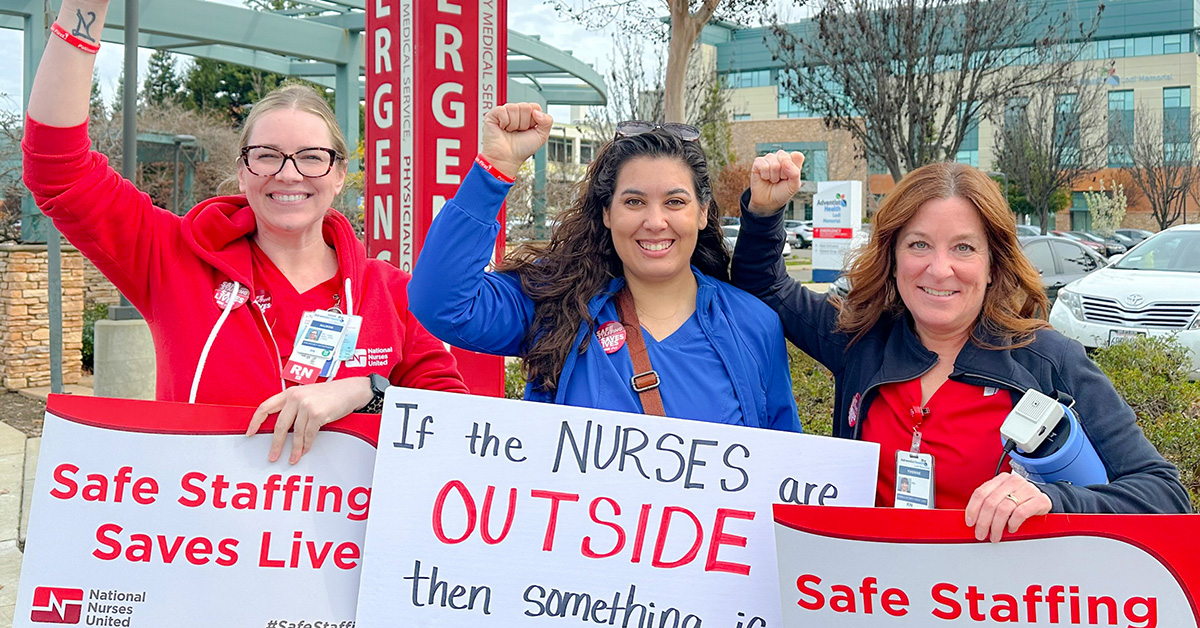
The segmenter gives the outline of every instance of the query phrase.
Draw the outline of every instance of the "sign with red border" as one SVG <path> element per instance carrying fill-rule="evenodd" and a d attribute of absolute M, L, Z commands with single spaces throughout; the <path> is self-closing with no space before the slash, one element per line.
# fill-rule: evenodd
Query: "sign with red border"
<path fill-rule="evenodd" d="M 1123 628 L 1194 628 L 1200 624 L 1196 597 L 1200 587 L 1200 515 L 1052 515 L 1034 518 L 996 544 L 976 541 L 960 510 L 919 511 L 882 508 L 826 508 L 776 504 L 774 512 L 784 626 L 860 627 L 959 626 L 1119 626 Z"/>
<path fill-rule="evenodd" d="M 283 626 L 296 625 L 353 626 L 378 429 L 378 417 L 354 414 L 324 429 L 312 450 L 296 465 L 267 462 L 273 418 L 253 437 L 243 435 L 254 409 L 53 395 L 47 407 L 13 626 L 74 624 L 94 626 Z"/>
<path fill-rule="evenodd" d="M 507 0 L 367 0 L 365 73 L 367 94 L 364 219 L 368 254 L 411 272 L 433 218 L 458 187 L 473 162 L 479 146 L 483 113 L 507 99 Z M 472 393 L 503 396 L 503 359 L 454 349 L 460 368 Z M 496 255 L 503 254 L 503 228 L 496 244 Z M 502 211 L 499 224 L 506 224 Z"/>
<path fill-rule="evenodd" d="M 746 626 L 755 619 L 777 627 L 779 614 L 771 504 L 782 499 L 805 503 L 860 505 L 873 503 L 878 467 L 878 444 L 708 422 L 392 387 L 386 395 L 375 474 L 380 479 L 373 497 L 357 619 L 360 627 L 419 626 L 519 627 L 528 626 Z"/>

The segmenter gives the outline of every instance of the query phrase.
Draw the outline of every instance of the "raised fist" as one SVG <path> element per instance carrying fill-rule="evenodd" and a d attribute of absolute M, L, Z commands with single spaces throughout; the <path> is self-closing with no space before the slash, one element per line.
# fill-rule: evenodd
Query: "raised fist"
<path fill-rule="evenodd" d="M 781 150 L 756 158 L 753 163 L 750 175 L 750 189 L 751 193 L 748 208 L 751 212 L 760 215 L 769 215 L 779 210 L 798 192 L 801 184 L 801 169 L 805 159 L 802 153 L 798 152 L 787 153 Z"/>
<path fill-rule="evenodd" d="M 483 125 L 481 155 L 496 168 L 509 177 L 515 177 L 522 163 L 548 141 L 553 121 L 552 116 L 542 111 L 540 105 L 533 103 L 508 103 L 489 110 L 484 116 Z"/>

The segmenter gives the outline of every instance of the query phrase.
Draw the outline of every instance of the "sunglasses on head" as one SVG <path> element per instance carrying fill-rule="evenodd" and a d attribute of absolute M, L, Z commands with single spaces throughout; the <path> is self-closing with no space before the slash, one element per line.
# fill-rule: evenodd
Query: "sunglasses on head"
<path fill-rule="evenodd" d="M 630 137 L 650 132 L 656 129 L 662 129 L 685 141 L 697 141 L 700 137 L 700 131 L 696 126 L 680 123 L 670 123 L 658 124 L 645 121 L 632 120 L 620 122 L 616 125 L 616 137 Z"/>

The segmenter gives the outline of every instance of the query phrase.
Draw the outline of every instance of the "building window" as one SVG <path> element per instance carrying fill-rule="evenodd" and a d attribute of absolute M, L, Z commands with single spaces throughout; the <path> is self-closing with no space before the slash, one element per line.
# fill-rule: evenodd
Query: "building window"
<path fill-rule="evenodd" d="M 1190 98 L 1190 87 L 1163 88 L 1163 139 L 1164 159 L 1169 162 L 1189 161 L 1191 157 Z"/>
<path fill-rule="evenodd" d="M 1070 209 L 1070 226 L 1072 230 L 1091 231 L 1091 215 L 1086 203 L 1086 200 L 1082 192 L 1072 192 L 1072 205 Z"/>
<path fill-rule="evenodd" d="M 799 151 L 805 155 L 805 161 L 801 173 L 802 180 L 815 182 L 829 180 L 828 165 L 828 144 L 824 142 L 783 142 L 781 143 L 761 143 L 756 145 L 756 151 L 759 156 L 781 150 L 786 152 Z"/>
<path fill-rule="evenodd" d="M 580 155 L 579 158 L 581 164 L 590 164 L 594 158 L 595 150 L 595 143 L 591 141 L 580 140 L 579 151 Z"/>
<path fill-rule="evenodd" d="M 1167 35 L 1162 37 L 1163 41 L 1163 47 L 1162 54 L 1175 54 L 1183 52 L 1184 42 L 1184 35 L 1178 34 L 1174 34 L 1172 35 Z"/>
<path fill-rule="evenodd" d="M 1133 90 L 1109 91 L 1108 124 L 1108 167 L 1126 167 L 1132 165 L 1131 147 L 1134 139 L 1134 103 Z"/>
<path fill-rule="evenodd" d="M 747 113 L 737 113 L 732 116 L 733 121 L 742 121 L 751 119 L 751 114 Z"/>
<path fill-rule="evenodd" d="M 547 156 L 550 161 L 564 163 L 570 163 L 573 159 L 573 142 L 567 138 L 551 136 L 547 143 L 547 147 L 548 151 Z"/>
<path fill-rule="evenodd" d="M 772 84 L 771 75 L 771 70 L 767 69 L 753 70 L 730 72 L 726 74 L 728 87 L 732 89 L 747 88 L 767 86 Z"/>
<path fill-rule="evenodd" d="M 792 98 L 785 92 L 780 90 L 778 98 L 778 118 L 808 118 L 814 116 L 800 105 L 792 100 Z"/>
<path fill-rule="evenodd" d="M 1077 94 L 1069 93 L 1056 96 L 1055 124 L 1054 129 L 1056 141 L 1063 149 L 1060 155 L 1060 166 L 1078 166 L 1081 160 L 1079 112 L 1077 105 Z"/>
<path fill-rule="evenodd" d="M 1028 117 L 1028 111 L 1029 97 L 1015 97 L 1007 99 L 1004 115 L 1004 122 L 1005 126 L 1014 126 L 1022 124 L 1026 122 Z"/>
<path fill-rule="evenodd" d="M 978 167 L 979 159 L 979 136 L 978 119 L 976 118 L 970 121 L 964 134 L 963 139 L 955 156 L 956 162 Z M 967 107 L 965 104 L 959 107 L 959 114 L 960 118 L 965 115 Z"/>

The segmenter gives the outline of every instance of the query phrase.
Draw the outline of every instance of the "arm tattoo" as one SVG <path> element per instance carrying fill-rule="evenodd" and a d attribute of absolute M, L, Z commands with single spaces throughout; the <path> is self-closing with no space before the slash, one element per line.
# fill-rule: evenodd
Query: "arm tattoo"
<path fill-rule="evenodd" d="M 96 19 L 96 14 L 93 12 L 88 12 L 86 18 L 81 10 L 77 9 L 77 18 L 78 22 L 76 27 L 72 31 L 72 35 L 95 43 L 95 39 L 90 34 L 90 29 Z"/>

